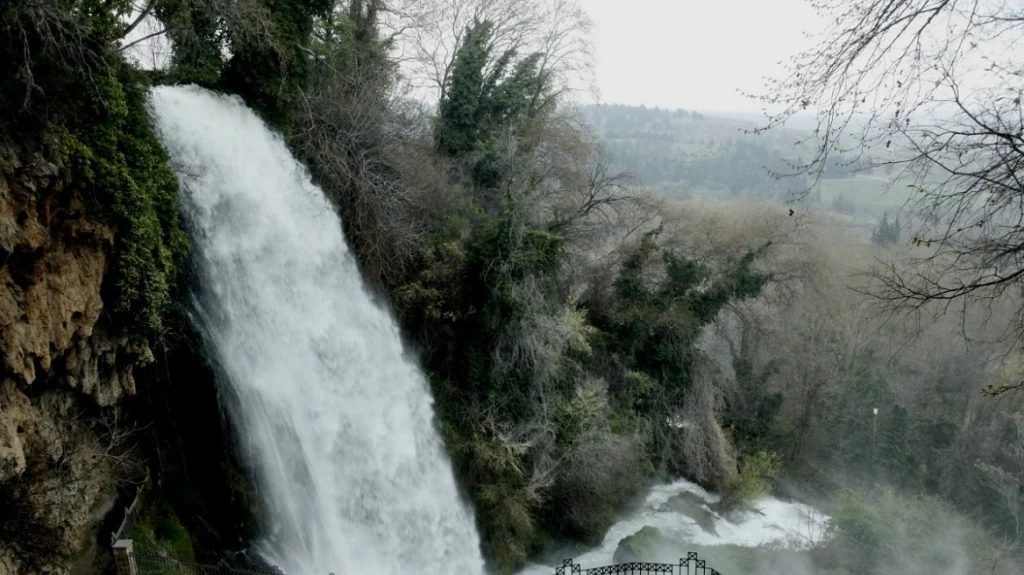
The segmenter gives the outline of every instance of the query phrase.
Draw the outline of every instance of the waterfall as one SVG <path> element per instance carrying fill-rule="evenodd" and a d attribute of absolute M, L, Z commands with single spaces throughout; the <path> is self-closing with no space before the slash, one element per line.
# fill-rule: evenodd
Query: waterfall
<path fill-rule="evenodd" d="M 193 86 L 154 88 L 152 110 L 160 136 L 180 177 L 182 210 L 192 239 L 198 286 L 194 289 L 195 315 L 210 356 L 220 368 L 264 503 L 265 536 L 256 546 L 262 555 L 290 575 L 366 573 L 480 574 L 484 568 L 471 512 L 460 498 L 444 447 L 433 425 L 430 394 L 421 372 L 405 354 L 396 323 L 367 290 L 342 233 L 341 222 L 301 165 L 292 158 L 283 141 L 237 98 L 221 96 Z"/>

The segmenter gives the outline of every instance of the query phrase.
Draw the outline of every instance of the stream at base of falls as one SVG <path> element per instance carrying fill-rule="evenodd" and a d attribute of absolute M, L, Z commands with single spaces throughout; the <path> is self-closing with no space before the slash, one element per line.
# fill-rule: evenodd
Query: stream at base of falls
<path fill-rule="evenodd" d="M 756 503 L 757 512 L 735 511 L 724 517 L 711 510 L 720 497 L 685 479 L 652 487 L 641 505 L 609 529 L 601 545 L 593 549 L 580 548 L 560 552 L 564 559 L 571 559 L 585 569 L 618 563 L 616 552 L 622 541 L 646 528 L 655 528 L 660 535 L 658 545 L 651 560 L 676 564 L 689 551 L 701 551 L 700 558 L 706 560 L 709 567 L 728 575 L 734 575 L 733 563 L 735 552 L 726 552 L 722 546 L 736 546 L 746 548 L 767 548 L 800 551 L 810 548 L 823 537 L 827 519 L 821 512 L 805 504 L 782 501 L 773 497 L 764 498 Z M 550 575 L 556 566 L 552 564 L 533 563 L 520 571 L 519 575 Z"/>

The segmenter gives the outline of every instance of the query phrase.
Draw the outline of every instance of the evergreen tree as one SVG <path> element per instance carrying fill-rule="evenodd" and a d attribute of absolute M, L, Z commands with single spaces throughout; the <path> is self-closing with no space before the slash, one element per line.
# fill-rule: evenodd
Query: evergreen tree
<path fill-rule="evenodd" d="M 656 412 L 655 420 L 673 417 L 691 387 L 695 363 L 700 355 L 696 343 L 703 327 L 711 323 L 728 302 L 756 296 L 771 277 L 755 270 L 754 264 L 768 248 L 768 244 L 748 253 L 723 270 L 714 270 L 671 249 L 658 247 L 656 239 L 661 229 L 646 233 L 638 248 L 623 263 L 614 284 L 616 296 L 613 309 L 590 308 L 592 324 L 603 333 L 604 351 L 620 362 L 626 373 L 638 374 L 645 383 L 643 394 L 638 397 L 633 385 L 621 387 L 618 399 L 625 410 L 640 409 Z M 671 460 L 659 462 L 679 471 L 685 464 L 671 445 L 672 437 L 655 437 L 655 449 Z M 665 279 L 652 285 L 649 271 L 657 265 L 656 254 L 664 267 Z"/>
<path fill-rule="evenodd" d="M 496 79 L 493 72 L 485 81 L 485 69 L 491 61 L 491 39 L 493 23 L 485 21 L 476 24 L 467 30 L 463 44 L 455 56 L 452 72 L 443 93 L 435 132 L 439 151 L 450 156 L 463 155 L 473 150 L 479 138 L 480 122 L 483 110 L 482 101 L 486 99 L 485 89 L 492 88 Z M 499 74 L 511 54 L 504 54 L 496 67 Z"/>
<path fill-rule="evenodd" d="M 516 53 L 511 50 L 495 55 L 493 45 L 493 23 L 481 20 L 468 28 L 462 45 L 455 56 L 451 75 L 443 90 L 435 127 L 435 135 L 438 151 L 445 155 L 467 160 L 475 186 L 485 189 L 497 187 L 505 171 L 502 161 L 508 140 L 502 137 L 509 129 L 514 131 L 515 148 L 529 148 L 529 139 L 526 134 L 529 121 L 538 118 L 553 105 L 548 74 L 541 66 L 541 54 L 532 54 L 516 62 Z"/>
<path fill-rule="evenodd" d="M 883 247 L 887 247 L 895 244 L 899 241 L 900 233 L 900 223 L 898 214 L 894 222 L 889 222 L 887 211 L 884 212 L 882 220 L 873 232 L 872 237 L 873 244 Z"/>

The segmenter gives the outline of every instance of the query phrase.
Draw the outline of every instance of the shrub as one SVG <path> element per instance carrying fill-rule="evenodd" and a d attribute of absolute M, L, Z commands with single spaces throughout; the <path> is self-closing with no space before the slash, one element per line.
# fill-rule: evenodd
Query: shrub
<path fill-rule="evenodd" d="M 730 505 L 753 510 L 757 501 L 771 494 L 772 488 L 771 481 L 779 476 L 782 471 L 782 457 L 775 452 L 761 451 L 754 454 L 745 456 L 741 459 L 738 477 L 732 485 L 726 497 Z"/>
<path fill-rule="evenodd" d="M 894 570 L 914 575 L 935 573 L 982 572 L 999 574 L 1016 572 L 1014 559 L 1006 548 L 989 533 L 960 515 L 949 505 L 928 496 L 901 496 L 890 488 L 878 488 L 867 493 L 848 491 L 841 494 L 828 525 L 828 542 L 821 554 L 823 567 L 848 569 L 857 573 L 880 573 Z"/>
<path fill-rule="evenodd" d="M 167 556 L 183 561 L 195 561 L 195 556 L 191 535 L 182 524 L 177 515 L 166 506 L 162 505 L 152 511 L 145 521 L 135 525 L 130 533 L 130 537 L 134 542 L 136 550 L 146 553 Z"/>
<path fill-rule="evenodd" d="M 553 523 L 559 527 L 562 534 L 570 535 L 591 545 L 599 545 L 607 530 L 619 516 L 624 505 L 645 487 L 653 470 L 643 451 L 643 447 L 635 437 L 614 435 L 609 433 L 593 433 L 582 439 L 563 464 L 552 492 L 549 508 Z"/>

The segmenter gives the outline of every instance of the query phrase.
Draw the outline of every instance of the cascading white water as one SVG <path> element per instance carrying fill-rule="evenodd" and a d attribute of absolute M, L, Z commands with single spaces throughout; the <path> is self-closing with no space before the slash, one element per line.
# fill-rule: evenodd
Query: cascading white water
<path fill-rule="evenodd" d="M 290 575 L 365 573 L 479 574 L 484 568 L 471 513 L 459 497 L 447 456 L 432 423 L 431 399 L 425 381 L 415 365 L 406 358 L 396 324 L 366 290 L 335 213 L 281 140 L 238 100 L 194 87 L 162 87 L 152 90 L 152 107 L 160 136 L 180 174 L 183 212 L 193 240 L 199 283 L 195 297 L 199 327 L 234 396 L 240 435 L 248 444 L 270 527 L 258 549 Z"/>
<path fill-rule="evenodd" d="M 613 564 L 615 552 L 622 540 L 648 526 L 657 528 L 680 550 L 694 550 L 694 546 L 708 547 L 730 545 L 752 548 L 771 546 L 792 549 L 808 549 L 823 540 L 828 517 L 810 506 L 801 503 L 785 502 L 770 496 L 757 502 L 759 512 L 739 512 L 729 520 L 709 511 L 713 518 L 713 532 L 708 531 L 694 518 L 665 504 L 676 494 L 691 494 L 708 505 L 719 501 L 720 497 L 687 480 L 679 480 L 669 484 L 658 485 L 651 489 L 641 506 L 632 513 L 616 522 L 608 531 L 600 547 L 579 552 L 567 552 L 566 557 L 573 556 L 577 564 L 590 568 Z M 532 564 L 523 569 L 518 575 L 550 575 L 553 571 L 551 565 Z M 722 569 L 722 565 L 715 562 L 718 557 L 713 554 L 703 556 L 711 567 Z"/>

